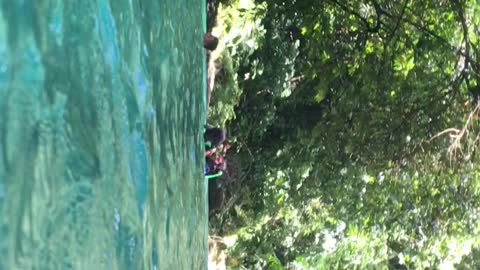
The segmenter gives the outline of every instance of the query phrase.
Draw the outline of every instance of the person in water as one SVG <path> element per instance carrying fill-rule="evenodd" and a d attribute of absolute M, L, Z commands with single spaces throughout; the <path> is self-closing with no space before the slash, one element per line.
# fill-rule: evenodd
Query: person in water
<path fill-rule="evenodd" d="M 210 51 L 212 51 L 216 49 L 218 45 L 219 41 L 218 38 L 209 33 L 206 33 L 204 36 L 204 48 Z"/>
<path fill-rule="evenodd" d="M 205 165 L 205 175 L 210 175 L 219 173 L 221 171 L 225 171 L 226 169 L 226 162 L 224 157 L 220 155 L 217 155 L 213 156 L 206 156 Z"/>
<path fill-rule="evenodd" d="M 230 148 L 231 147 L 230 142 L 226 141 L 222 141 L 220 145 L 217 145 L 213 147 L 209 148 L 206 147 L 206 150 L 205 155 L 207 156 L 222 155 L 224 158 L 227 152 Z"/>
<path fill-rule="evenodd" d="M 226 169 L 225 155 L 230 145 L 226 141 L 226 132 L 224 129 L 211 127 L 207 127 L 204 134 L 205 146 L 205 160 L 206 158 L 205 167 L 205 174 L 208 175 L 215 174 L 221 171 L 225 171 Z"/>

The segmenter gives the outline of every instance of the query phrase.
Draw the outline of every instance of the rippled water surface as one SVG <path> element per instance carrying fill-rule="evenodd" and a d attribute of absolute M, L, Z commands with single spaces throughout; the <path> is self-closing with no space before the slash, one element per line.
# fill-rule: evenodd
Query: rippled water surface
<path fill-rule="evenodd" d="M 54 0 L 7 0 L 1 2 L 0 13 L 0 269 L 204 269 L 206 265 L 207 216 L 205 182 L 202 175 L 203 155 L 201 132 L 205 121 L 205 105 L 204 52 L 201 44 L 205 18 L 203 0 L 86 0 L 76 1 Z"/>

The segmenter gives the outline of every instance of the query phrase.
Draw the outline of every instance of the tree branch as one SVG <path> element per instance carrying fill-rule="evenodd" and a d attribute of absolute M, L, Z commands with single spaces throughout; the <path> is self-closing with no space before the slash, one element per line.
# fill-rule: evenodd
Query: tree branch
<path fill-rule="evenodd" d="M 457 20 L 461 23 L 463 32 L 463 38 L 465 45 L 465 50 L 464 69 L 468 70 L 470 61 L 470 43 L 468 35 L 468 28 L 462 6 L 461 5 L 457 0 L 450 0 L 453 9 L 457 16 Z"/>
<path fill-rule="evenodd" d="M 408 7 L 409 0 L 405 0 L 403 7 L 396 22 L 394 29 L 392 30 L 390 34 L 390 38 L 392 38 L 399 27 L 404 15 L 404 14 L 406 10 L 407 5 Z"/>
<path fill-rule="evenodd" d="M 336 5 L 346 12 L 351 14 L 353 15 L 362 21 L 362 23 L 367 27 L 368 32 L 373 32 L 377 33 L 380 28 L 380 15 L 378 12 L 381 8 L 377 5 L 379 4 L 374 5 L 377 13 L 377 22 L 375 26 L 371 27 L 366 17 L 365 19 L 361 14 L 354 10 L 353 10 L 346 5 L 336 0 L 328 0 L 331 2 L 335 5 Z M 379 10 L 376 9 L 378 8 Z"/>
<path fill-rule="evenodd" d="M 400 18 L 399 21 L 403 21 L 408 24 L 418 29 L 442 42 L 444 46 L 446 46 L 451 49 L 455 51 L 457 49 L 449 43 L 446 39 L 440 36 L 436 33 L 430 30 L 424 26 L 416 22 L 406 19 Z M 382 9 L 382 13 L 391 19 L 399 19 L 393 15 Z"/>

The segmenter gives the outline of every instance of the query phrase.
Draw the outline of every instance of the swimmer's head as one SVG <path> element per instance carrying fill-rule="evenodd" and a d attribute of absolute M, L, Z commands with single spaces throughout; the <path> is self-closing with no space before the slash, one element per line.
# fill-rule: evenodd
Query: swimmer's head
<path fill-rule="evenodd" d="M 217 47 L 219 42 L 218 38 L 209 33 L 206 33 L 204 36 L 204 48 L 211 51 L 215 50 Z"/>

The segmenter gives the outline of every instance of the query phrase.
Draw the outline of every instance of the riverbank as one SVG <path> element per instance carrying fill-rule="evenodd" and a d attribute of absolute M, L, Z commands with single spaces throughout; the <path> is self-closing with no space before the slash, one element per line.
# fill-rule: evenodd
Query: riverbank
<path fill-rule="evenodd" d="M 266 5 L 258 5 L 252 0 L 207 0 L 207 31 L 220 39 L 217 49 L 208 54 L 207 93 L 207 110 L 209 124 L 226 128 L 229 132 L 229 140 L 236 142 L 227 156 L 228 166 L 228 171 L 223 178 L 209 183 L 209 204 L 210 208 L 209 221 L 210 226 L 209 233 L 209 269 L 226 269 L 226 264 L 235 265 L 235 260 L 228 257 L 228 249 L 234 246 L 237 238 L 236 233 L 241 223 L 233 222 L 229 219 L 225 219 L 229 214 L 242 200 L 244 190 L 241 185 L 246 178 L 252 153 L 243 149 L 247 146 L 236 136 L 240 135 L 228 124 L 236 117 L 235 107 L 239 105 L 244 90 L 242 84 L 250 79 L 248 70 L 243 76 L 240 70 L 247 68 L 249 59 L 259 47 L 265 33 L 262 21 L 265 13 Z M 248 152 L 248 155 L 240 154 L 241 151 Z"/>
<path fill-rule="evenodd" d="M 218 234 L 209 228 L 208 249 L 208 270 L 223 270 L 227 269 L 227 252 L 228 246 L 221 235 L 216 235 Z M 207 115 L 210 115 L 212 96 L 215 86 L 217 71 L 216 61 L 219 67 L 222 65 L 221 61 L 219 57 L 223 52 L 226 46 L 220 46 L 214 52 L 207 52 Z M 207 0 L 207 33 L 211 33 L 219 38 L 221 43 L 223 38 L 221 35 L 220 27 L 217 27 L 217 20 L 218 8 L 221 2 L 217 0 Z M 214 210 L 212 208 L 222 207 L 225 197 L 223 191 L 220 189 L 211 188 L 211 183 L 209 183 L 209 218 Z"/>
<path fill-rule="evenodd" d="M 252 55 L 259 46 L 260 41 L 263 37 L 265 31 L 261 23 L 265 7 L 262 5 L 257 5 L 251 0 L 242 1 L 238 0 L 207 0 L 207 31 L 208 31 L 219 38 L 218 48 L 209 54 L 208 67 L 208 118 L 211 125 L 224 127 L 228 121 L 235 119 L 235 113 L 234 109 L 240 102 L 240 98 L 243 91 L 239 84 L 247 79 L 239 77 L 239 71 L 248 62 L 248 58 Z"/>
<path fill-rule="evenodd" d="M 208 110 L 215 82 L 215 77 L 216 73 L 214 57 L 212 57 L 212 52 L 207 51 L 207 113 L 208 115 Z M 216 24 L 217 18 L 217 12 L 220 1 L 216 0 L 207 0 L 206 6 L 207 10 L 206 9 L 207 19 L 207 33 L 211 33 L 213 28 Z"/>

